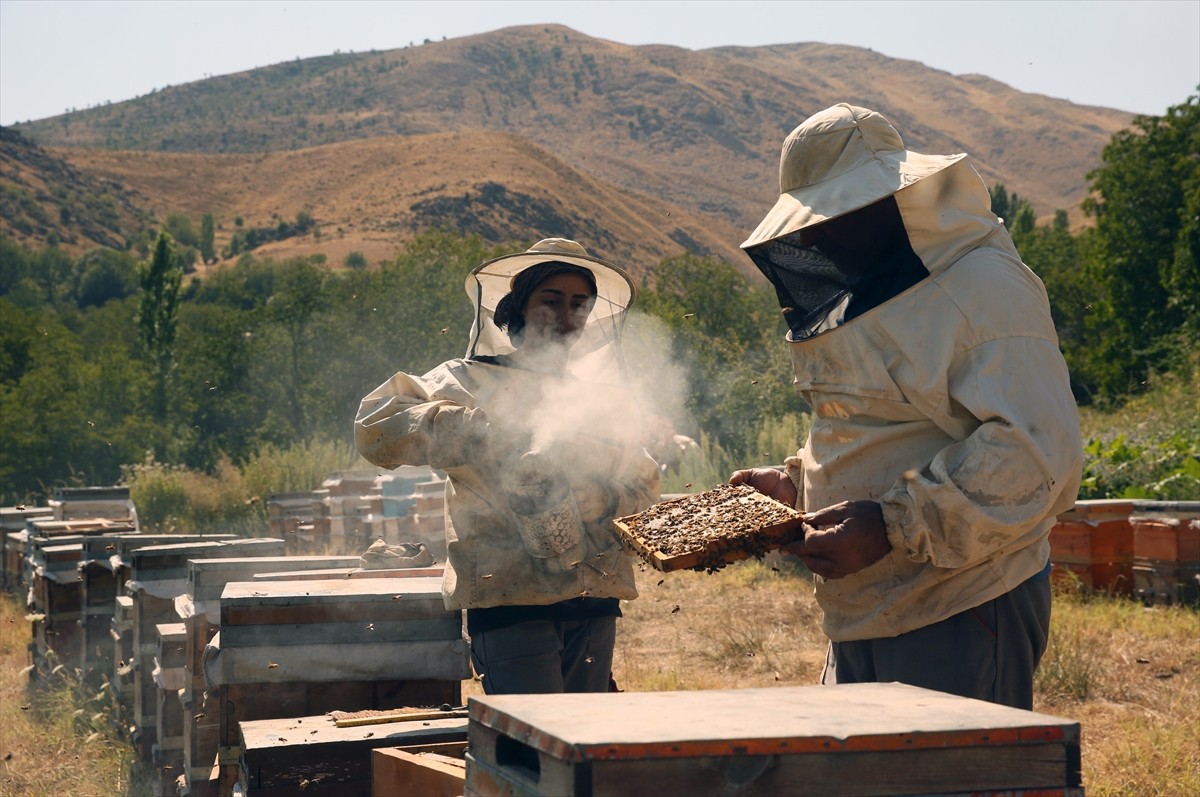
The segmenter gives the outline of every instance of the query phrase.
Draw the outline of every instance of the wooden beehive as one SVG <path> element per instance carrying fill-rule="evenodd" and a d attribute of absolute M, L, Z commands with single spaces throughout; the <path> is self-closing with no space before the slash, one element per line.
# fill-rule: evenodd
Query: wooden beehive
<path fill-rule="evenodd" d="M 53 509 L 49 507 L 23 506 L 0 507 L 0 589 L 10 592 L 18 589 L 23 568 L 21 563 L 24 556 L 24 543 L 28 536 L 27 525 L 30 520 L 48 520 L 52 518 Z"/>
<path fill-rule="evenodd" d="M 152 755 L 152 763 L 157 770 L 164 771 L 169 782 L 173 782 L 181 773 L 183 765 L 183 750 L 184 708 L 181 694 L 185 680 L 185 649 L 186 631 L 183 623 L 164 623 L 157 626 L 157 652 L 154 659 L 153 680 L 157 688 L 155 693 L 156 741 Z"/>
<path fill-rule="evenodd" d="M 372 797 L 372 757 L 376 749 L 446 744 L 462 745 L 467 737 L 468 719 L 461 718 L 403 721 L 338 728 L 330 717 L 313 715 L 292 719 L 250 721 L 241 723 L 240 736 L 239 786 L 242 794 L 248 797 Z M 427 795 L 422 791 L 379 792 L 390 797 Z"/>
<path fill-rule="evenodd" d="M 801 513 L 746 486 L 723 485 L 710 490 L 660 502 L 640 513 L 615 520 L 614 526 L 625 543 L 655 568 L 666 572 L 689 569 L 710 570 L 781 547 L 803 536 Z"/>
<path fill-rule="evenodd" d="M 185 788 L 196 797 L 205 792 L 216 793 L 216 784 L 209 785 L 219 746 L 220 705 L 215 692 L 210 701 L 203 669 L 203 657 L 206 646 L 220 628 L 220 597 L 227 583 L 248 580 L 258 573 L 284 568 L 297 572 L 307 568 L 356 564 L 359 557 L 318 557 L 270 556 L 217 559 L 193 559 L 188 562 L 187 593 L 176 601 L 176 608 L 182 617 L 186 632 L 185 651 L 184 716 L 183 775 Z"/>
<path fill-rule="evenodd" d="M 84 679 L 95 680 L 105 676 L 111 677 L 116 650 L 112 619 L 116 609 L 118 596 L 124 595 L 124 584 L 129 578 L 132 551 L 153 545 L 234 539 L 236 535 L 151 534 L 136 532 L 87 536 L 83 541 L 83 552 L 80 564 L 82 658 L 80 665 Z"/>
<path fill-rule="evenodd" d="M 31 662 L 39 672 L 52 669 L 60 664 L 74 666 L 81 656 L 80 631 L 80 585 L 78 567 L 82 550 L 81 537 L 72 534 L 52 537 L 31 537 L 28 541 L 29 607 L 33 614 L 33 642 Z"/>
<path fill-rule="evenodd" d="M 555 795 L 570 797 L 640 794 L 687 795 L 761 794 L 860 797 L 879 795 L 1081 795 L 1079 723 L 901 684 L 892 683 L 735 690 L 602 694 L 510 695 L 471 698 L 465 795 Z"/>
<path fill-rule="evenodd" d="M 1200 502 L 1138 501 L 1130 521 L 1133 529 L 1134 566 L 1134 593 L 1146 603 L 1200 604 Z"/>
<path fill-rule="evenodd" d="M 212 645 L 220 653 L 208 666 L 209 683 L 217 688 L 221 708 L 218 757 L 222 765 L 220 794 L 225 794 L 236 776 L 238 727 L 248 721 L 308 716 L 334 710 L 388 709 L 403 706 L 459 704 L 462 680 L 470 676 L 469 649 L 463 633 L 461 612 L 444 609 L 439 578 L 392 578 L 235 582 L 228 584 L 221 598 L 221 628 Z"/>
<path fill-rule="evenodd" d="M 1133 530 L 1129 520 L 1134 508 L 1134 501 L 1123 499 L 1081 500 L 1069 511 L 1059 516 L 1050 533 L 1052 571 L 1056 577 L 1069 572 L 1088 588 L 1119 594 L 1131 594 L 1133 587 Z"/>
<path fill-rule="evenodd" d="M 130 575 L 124 586 L 133 603 L 132 637 L 134 694 L 133 713 L 136 746 L 143 758 L 150 759 L 156 742 L 156 726 L 157 700 L 152 673 L 157 644 L 157 624 L 179 622 L 174 600 L 186 592 L 189 560 L 195 558 L 229 558 L 255 555 L 277 555 L 283 553 L 283 540 L 271 538 L 239 538 L 145 546 L 130 552 Z"/>

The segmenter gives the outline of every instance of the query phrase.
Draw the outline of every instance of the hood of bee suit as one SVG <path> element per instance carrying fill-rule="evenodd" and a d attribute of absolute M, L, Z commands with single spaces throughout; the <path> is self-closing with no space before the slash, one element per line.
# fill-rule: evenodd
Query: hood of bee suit
<path fill-rule="evenodd" d="M 564 263 L 587 270 L 594 278 L 597 290 L 596 300 L 581 335 L 570 348 L 569 369 L 578 376 L 603 381 L 619 381 L 621 368 L 620 337 L 627 313 L 637 293 L 631 278 L 622 268 L 590 254 L 577 242 L 560 238 L 548 238 L 538 242 L 524 252 L 506 255 L 484 262 L 471 271 L 464 284 L 475 308 L 466 357 L 511 355 L 515 348 L 507 332 L 495 324 L 496 305 L 512 290 L 515 277 L 530 267 L 549 262 Z"/>
<path fill-rule="evenodd" d="M 907 149 L 897 129 L 877 111 L 842 103 L 812 115 L 793 130 L 783 142 L 779 171 L 780 193 L 776 203 L 741 247 L 776 288 L 794 339 L 821 332 L 824 317 L 855 287 L 846 285 L 828 259 L 799 243 L 801 230 L 847 215 L 894 195 L 910 246 L 928 276 L 950 267 L 966 252 L 986 244 L 1004 249 L 1008 256 L 1017 256 L 1002 223 L 991 210 L 988 190 L 965 154 L 927 155 Z"/>

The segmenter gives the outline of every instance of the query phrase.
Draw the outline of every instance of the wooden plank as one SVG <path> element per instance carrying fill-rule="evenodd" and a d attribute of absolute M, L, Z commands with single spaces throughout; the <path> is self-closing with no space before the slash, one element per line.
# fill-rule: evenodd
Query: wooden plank
<path fill-rule="evenodd" d="M 709 756 L 689 758 L 605 761 L 582 767 L 582 781 L 574 771 L 549 769 L 519 771 L 510 766 L 498 768 L 478 759 L 473 739 L 468 745 L 464 791 L 465 795 L 555 795 L 569 797 L 623 797 L 632 794 L 687 795 L 691 797 L 715 797 L 733 794 L 769 795 L 776 797 L 894 797 L 918 795 L 945 797 L 1085 797 L 1082 786 L 1023 786 L 1062 779 L 1066 763 L 1061 758 L 1061 747 L 1045 745 L 1046 750 L 1002 748 L 990 750 L 985 755 L 963 748 L 881 752 L 787 754 L 775 756 Z"/>
<path fill-rule="evenodd" d="M 256 574 L 283 571 L 296 573 L 316 569 L 339 567 L 357 567 L 360 557 L 290 556 L 253 556 L 212 559 L 198 558 L 189 560 L 188 593 L 194 601 L 218 601 L 226 584 L 235 581 L 251 581 Z"/>
<path fill-rule="evenodd" d="M 461 717 L 468 717 L 465 708 L 460 710 L 422 709 L 399 709 L 390 711 L 372 712 L 351 712 L 349 716 L 344 716 L 347 712 L 333 712 L 332 716 L 337 727 L 349 727 L 407 721 L 412 721 Z"/>
<path fill-rule="evenodd" d="M 439 566 L 435 567 L 399 569 L 390 569 L 370 570 L 355 566 L 350 567 L 298 572 L 259 573 L 253 576 L 252 581 L 308 580 L 347 578 L 353 579 L 370 578 L 407 578 L 428 577 L 441 578 L 444 574 L 444 568 Z"/>
<path fill-rule="evenodd" d="M 392 748 L 377 748 L 372 751 L 372 797 L 395 797 L 399 795 L 420 795 L 424 797 L 457 797 L 464 793 L 466 776 L 465 743 L 455 742 L 432 745 L 420 745 Z"/>

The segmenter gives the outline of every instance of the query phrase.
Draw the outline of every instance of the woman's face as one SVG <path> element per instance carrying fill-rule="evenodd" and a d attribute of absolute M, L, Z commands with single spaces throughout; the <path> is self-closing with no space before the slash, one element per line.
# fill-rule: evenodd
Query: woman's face
<path fill-rule="evenodd" d="M 524 334 L 525 344 L 553 340 L 573 342 L 583 329 L 595 301 L 591 286 L 583 277 L 576 274 L 564 273 L 549 277 L 537 286 L 524 307 L 525 327 Z"/>

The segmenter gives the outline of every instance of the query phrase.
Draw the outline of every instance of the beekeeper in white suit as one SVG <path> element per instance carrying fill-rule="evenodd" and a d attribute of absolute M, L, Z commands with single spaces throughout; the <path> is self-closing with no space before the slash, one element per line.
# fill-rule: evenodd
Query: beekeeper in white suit
<path fill-rule="evenodd" d="M 465 284 L 476 310 L 466 357 L 443 363 L 421 377 L 398 373 L 363 399 L 355 423 L 356 446 L 365 458 L 379 466 L 428 465 L 446 472 L 446 529 L 449 561 L 442 585 L 448 609 L 465 609 L 474 664 L 487 694 L 608 691 L 619 601 L 636 597 L 631 558 L 612 532 L 612 518 L 641 511 L 659 498 L 658 466 L 642 447 L 635 403 L 621 388 L 620 332 L 636 290 L 624 270 L 593 256 L 575 241 L 547 238 L 526 251 L 483 263 L 471 272 Z"/>
<path fill-rule="evenodd" d="M 812 529 L 790 549 L 817 574 L 816 592 L 830 641 L 823 683 L 896 681 L 1023 708 L 1032 706 L 1033 675 L 1046 644 L 1050 616 L 1049 533 L 1057 515 L 1073 506 L 1080 482 L 1082 447 L 1077 414 L 1043 284 L 1022 262 L 1001 220 L 992 213 L 987 189 L 964 155 L 930 156 L 907 150 L 895 128 L 878 112 L 842 103 L 809 117 L 786 138 L 780 158 L 780 199 L 741 247 L 775 286 L 787 324 L 796 387 L 814 411 L 809 438 L 783 470 L 749 469 L 730 477 L 804 510 Z"/>

